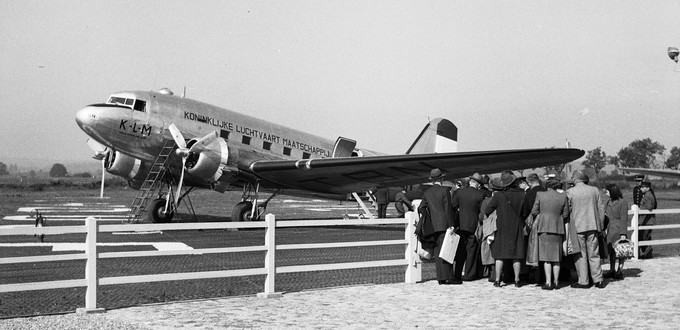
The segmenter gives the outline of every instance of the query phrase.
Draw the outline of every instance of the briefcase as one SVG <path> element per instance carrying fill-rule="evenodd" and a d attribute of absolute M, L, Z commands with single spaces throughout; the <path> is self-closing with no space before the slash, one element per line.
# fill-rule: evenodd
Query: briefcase
<path fill-rule="evenodd" d="M 440 249 L 439 257 L 447 262 L 452 264 L 454 261 L 459 242 L 460 236 L 456 234 L 452 228 L 448 228 L 447 230 Z"/>

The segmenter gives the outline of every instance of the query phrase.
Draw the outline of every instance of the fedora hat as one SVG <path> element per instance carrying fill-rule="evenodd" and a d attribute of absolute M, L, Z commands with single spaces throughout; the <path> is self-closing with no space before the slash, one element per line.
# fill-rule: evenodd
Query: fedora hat
<path fill-rule="evenodd" d="M 440 169 L 436 168 L 435 168 L 431 170 L 429 178 L 431 180 L 436 180 L 441 179 L 445 176 L 441 171 Z"/>
<path fill-rule="evenodd" d="M 468 178 L 471 180 L 473 180 L 479 183 L 480 184 L 484 184 L 484 180 L 481 174 L 477 173 L 474 173 L 473 175 Z"/>
<path fill-rule="evenodd" d="M 491 189 L 498 190 L 502 190 L 505 188 L 501 185 L 501 181 L 500 177 L 495 177 L 497 178 L 493 178 L 490 182 L 490 185 Z"/>
<path fill-rule="evenodd" d="M 501 187 L 506 187 L 512 184 L 517 178 L 515 175 L 507 172 L 503 172 L 501 175 L 500 180 Z"/>

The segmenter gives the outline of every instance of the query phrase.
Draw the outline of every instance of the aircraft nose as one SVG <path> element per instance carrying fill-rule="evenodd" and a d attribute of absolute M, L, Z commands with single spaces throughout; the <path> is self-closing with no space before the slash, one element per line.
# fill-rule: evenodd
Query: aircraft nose
<path fill-rule="evenodd" d="M 94 108 L 89 106 L 79 110 L 76 114 L 76 121 L 80 128 L 84 130 L 91 128 L 98 118 L 97 114 Z"/>

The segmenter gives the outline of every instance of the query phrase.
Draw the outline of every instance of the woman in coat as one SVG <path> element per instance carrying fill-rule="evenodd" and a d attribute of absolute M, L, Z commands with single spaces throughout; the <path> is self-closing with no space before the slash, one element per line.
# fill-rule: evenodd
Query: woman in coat
<path fill-rule="evenodd" d="M 496 178 L 492 185 L 504 190 L 494 193 L 489 203 L 484 207 L 483 212 L 487 216 L 496 211 L 497 215 L 496 226 L 497 228 L 491 248 L 492 254 L 495 261 L 495 276 L 494 287 L 501 287 L 500 281 L 504 263 L 505 260 L 512 260 L 515 284 L 516 288 L 520 286 L 520 261 L 525 258 L 525 241 L 522 229 L 525 221 L 520 217 L 524 195 L 524 191 L 519 188 L 514 175 L 510 171 L 502 172 L 500 179 Z"/>
<path fill-rule="evenodd" d="M 622 272 L 625 260 L 625 258 L 617 258 L 613 246 L 619 239 L 627 239 L 628 205 L 627 201 L 623 199 L 622 194 L 618 186 L 614 184 L 610 184 L 605 187 L 605 191 L 609 199 L 605 208 L 605 213 L 609 220 L 606 226 L 607 237 L 607 248 L 609 252 L 610 270 L 606 273 L 602 275 L 606 278 L 610 278 L 623 279 Z M 619 267 L 615 269 L 615 262 L 618 259 L 619 263 Z"/>
<path fill-rule="evenodd" d="M 557 289 L 559 285 L 560 263 L 563 255 L 562 248 L 563 239 L 565 232 L 564 219 L 569 216 L 569 204 L 566 194 L 557 192 L 561 184 L 557 178 L 549 178 L 546 183 L 547 191 L 537 193 L 537 196 L 532 209 L 532 215 L 536 216 L 536 230 L 538 234 L 538 261 L 544 263 L 544 269 L 546 282 L 541 289 L 548 290 Z"/>

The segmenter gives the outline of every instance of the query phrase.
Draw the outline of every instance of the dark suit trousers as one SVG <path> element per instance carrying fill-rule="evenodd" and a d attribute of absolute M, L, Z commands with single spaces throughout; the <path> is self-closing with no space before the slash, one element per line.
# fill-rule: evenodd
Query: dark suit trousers
<path fill-rule="evenodd" d="M 453 264 L 447 262 L 439 257 L 440 252 L 444 237 L 446 232 L 439 232 L 435 234 L 437 243 L 434 249 L 435 262 L 436 276 L 438 281 L 450 280 L 454 280 Z"/>
<path fill-rule="evenodd" d="M 454 273 L 455 279 L 461 279 L 462 272 L 464 267 L 466 280 L 471 280 L 478 279 L 481 268 L 481 259 L 480 246 L 474 233 L 466 232 L 468 231 L 459 230 L 460 240 L 455 259 L 455 266 Z"/>

